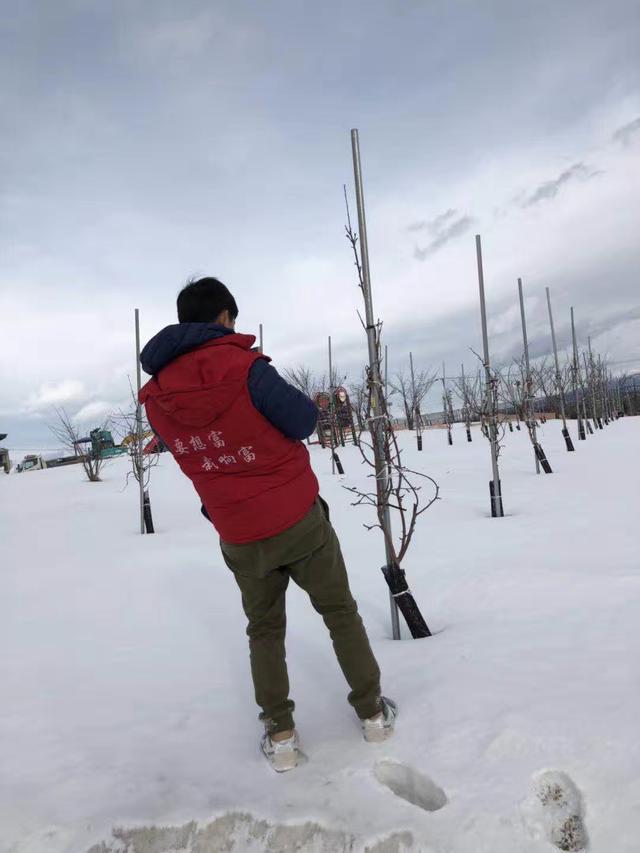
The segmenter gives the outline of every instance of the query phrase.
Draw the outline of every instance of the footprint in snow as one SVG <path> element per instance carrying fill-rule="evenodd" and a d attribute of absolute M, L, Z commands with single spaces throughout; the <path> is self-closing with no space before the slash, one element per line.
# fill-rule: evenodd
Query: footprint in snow
<path fill-rule="evenodd" d="M 532 793 L 523 805 L 523 814 L 530 831 L 534 837 L 544 837 L 561 851 L 582 851 L 587 849 L 588 841 L 583 819 L 582 797 L 576 785 L 565 772 L 546 770 L 534 775 Z"/>
<path fill-rule="evenodd" d="M 375 763 L 374 774 L 377 780 L 388 788 L 397 796 L 427 811 L 436 811 L 442 808 L 447 802 L 447 798 L 443 790 L 428 777 L 408 765 L 386 760 Z"/>

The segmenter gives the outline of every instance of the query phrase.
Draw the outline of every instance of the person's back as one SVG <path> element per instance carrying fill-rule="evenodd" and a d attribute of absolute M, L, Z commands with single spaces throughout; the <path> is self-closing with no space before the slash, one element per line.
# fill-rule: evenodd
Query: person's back
<path fill-rule="evenodd" d="M 396 707 L 380 695 L 379 672 L 349 587 L 344 561 L 304 445 L 300 440 L 313 433 L 318 414 L 314 403 L 280 377 L 263 354 L 251 349 L 256 338 L 234 333 L 237 305 L 226 287 L 216 279 L 204 279 L 188 284 L 178 296 L 178 324 L 164 328 L 145 347 L 140 358 L 144 370 L 154 376 L 140 392 L 151 427 L 172 453 L 184 473 L 191 479 L 202 503 L 202 511 L 218 530 L 223 555 L 239 586 L 247 619 L 253 680 L 266 731 L 262 743 L 264 753 L 277 771 L 295 767 L 299 754 L 285 660 L 285 592 L 290 577 L 306 591 L 329 628 L 338 660 L 352 689 L 348 698 L 361 720 L 366 740 L 382 739 L 392 732 Z"/>
<path fill-rule="evenodd" d="M 141 396 L 150 422 L 174 455 L 181 469 L 192 481 L 209 516 L 223 540 L 235 543 L 251 542 L 272 536 L 292 526 L 306 515 L 318 495 L 318 482 L 310 466 L 308 452 L 303 444 L 286 436 L 269 422 L 255 407 L 248 392 L 248 376 L 256 362 L 265 357 L 249 350 L 255 339 L 249 335 L 229 334 L 213 326 L 201 331 L 214 337 L 168 364 L 146 386 Z"/>

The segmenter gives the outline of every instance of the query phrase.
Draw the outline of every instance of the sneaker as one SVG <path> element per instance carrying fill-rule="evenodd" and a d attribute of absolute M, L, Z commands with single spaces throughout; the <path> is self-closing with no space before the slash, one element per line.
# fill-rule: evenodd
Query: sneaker
<path fill-rule="evenodd" d="M 385 697 L 381 697 L 382 710 L 375 718 L 361 720 L 364 739 L 368 742 L 372 742 L 377 743 L 382 742 L 389 738 L 393 733 L 396 719 L 398 712 L 397 705 L 391 700 Z"/>
<path fill-rule="evenodd" d="M 261 749 L 268 762 L 275 771 L 280 773 L 294 769 L 297 765 L 302 755 L 299 748 L 299 741 L 297 732 L 294 730 L 293 735 L 285 740 L 274 741 L 266 731 L 261 740 Z"/>

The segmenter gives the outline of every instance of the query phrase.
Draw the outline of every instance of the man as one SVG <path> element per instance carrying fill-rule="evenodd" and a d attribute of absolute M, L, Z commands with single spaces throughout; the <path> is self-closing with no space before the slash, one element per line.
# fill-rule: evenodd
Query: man
<path fill-rule="evenodd" d="M 221 552 L 239 587 L 247 620 L 252 677 L 265 731 L 261 741 L 263 753 L 277 772 L 293 769 L 301 756 L 294 723 L 285 656 L 285 593 L 290 578 L 305 590 L 329 630 L 336 655 L 351 690 L 348 699 L 359 717 L 366 741 L 382 741 L 392 733 L 397 711 L 395 704 L 381 696 L 379 670 L 350 590 L 342 553 L 302 440 L 314 431 L 317 418 L 316 404 L 280 377 L 267 357 L 251 348 L 256 338 L 234 332 L 239 308 L 229 290 L 216 278 L 204 278 L 184 286 L 177 299 L 178 324 L 166 327 L 147 343 L 141 355 L 142 368 L 153 377 L 140 392 L 150 423 L 194 485 L 202 503 L 202 513 L 212 522 L 220 536 Z"/>

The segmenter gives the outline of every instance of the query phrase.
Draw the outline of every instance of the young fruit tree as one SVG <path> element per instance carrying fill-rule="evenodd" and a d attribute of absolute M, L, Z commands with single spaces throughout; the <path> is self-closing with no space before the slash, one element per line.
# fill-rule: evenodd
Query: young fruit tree
<path fill-rule="evenodd" d="M 351 486 L 348 490 L 355 495 L 354 506 L 367 505 L 376 508 L 377 523 L 365 526 L 369 529 L 381 529 L 384 538 L 386 560 L 382 571 L 389 588 L 391 600 L 392 630 L 394 639 L 401 638 L 397 610 L 401 611 L 413 638 L 429 637 L 431 633 L 407 584 L 405 573 L 401 566 L 414 534 L 418 517 L 438 499 L 438 486 L 430 477 L 408 469 L 404 464 L 389 412 L 381 372 L 381 322 L 374 320 L 370 278 L 365 214 L 357 130 L 352 130 L 351 137 L 359 228 L 358 234 L 352 229 L 345 186 L 344 190 L 347 213 L 346 235 L 353 252 L 359 287 L 365 303 L 365 320 L 361 320 L 368 342 L 369 363 L 366 368 L 367 390 L 367 421 L 370 433 L 370 442 L 361 437 L 360 448 L 364 460 L 373 471 L 369 476 L 376 484 L 369 492 Z M 433 488 L 433 495 L 423 502 L 421 487 L 415 483 L 421 479 L 429 482 Z M 392 511 L 400 527 L 400 534 L 394 538 L 391 520 Z"/>
<path fill-rule="evenodd" d="M 423 369 L 414 371 L 412 376 L 411 366 L 408 374 L 403 366 L 389 381 L 389 386 L 391 390 L 391 395 L 399 395 L 405 415 L 408 430 L 417 429 L 420 410 L 423 402 L 437 378 L 433 372 Z"/>
<path fill-rule="evenodd" d="M 48 425 L 50 430 L 62 444 L 66 448 L 75 456 L 80 458 L 84 473 L 90 482 L 101 482 L 100 475 L 105 459 L 93 450 L 92 442 L 87 438 L 82 436 L 78 425 L 74 423 L 64 408 L 54 408 L 56 422 Z M 107 425 L 106 420 L 101 429 L 106 429 Z"/>
<path fill-rule="evenodd" d="M 575 449 L 567 426 L 566 411 L 566 389 L 570 386 L 571 380 L 571 372 L 569 367 L 563 372 L 560 368 L 556 338 L 550 296 L 550 290 L 546 286 L 546 293 L 551 335 L 555 366 L 555 371 L 556 387 L 558 392 L 561 416 L 563 424 L 562 431 L 566 446 L 567 451 L 573 452 Z"/>
<path fill-rule="evenodd" d="M 524 356 L 505 371 L 500 373 L 501 398 L 516 414 L 518 420 L 524 423 L 534 452 L 534 458 L 537 474 L 541 470 L 548 474 L 553 472 L 537 436 L 537 424 L 534 409 L 534 403 L 536 390 L 532 376 L 527 367 L 527 362 Z"/>
<path fill-rule="evenodd" d="M 284 368 L 283 375 L 288 382 L 310 398 L 313 399 L 315 395 L 320 390 L 320 384 L 314 373 L 303 365 L 298 365 L 297 367 L 291 368 Z"/>
<path fill-rule="evenodd" d="M 442 379 L 441 379 L 443 387 L 442 401 L 443 407 L 443 418 L 447 431 L 447 438 L 449 446 L 453 445 L 452 429 L 454 421 L 454 415 L 451 391 L 448 388 L 445 369 L 445 364 L 443 361 L 442 372 Z"/>
<path fill-rule="evenodd" d="M 529 351 L 525 306 L 523 291 L 522 279 L 518 277 L 518 288 L 523 340 L 523 357 L 519 364 L 520 377 L 522 394 L 523 413 L 522 418 L 525 423 L 534 452 L 535 469 L 538 475 L 542 469 L 545 473 L 552 473 L 552 470 L 537 436 L 537 424 L 535 406 L 536 393 L 538 389 L 534 382 L 534 376 L 531 369 Z"/>
<path fill-rule="evenodd" d="M 130 386 L 132 403 L 130 408 L 126 411 L 120 410 L 112 417 L 113 424 L 121 437 L 121 444 L 126 447 L 131 466 L 126 476 L 126 485 L 132 476 L 143 493 L 143 511 L 141 521 L 144 525 L 140 532 L 155 533 L 152 515 L 149 488 L 152 469 L 158 464 L 160 439 L 154 435 L 144 413 L 138 411 L 139 405 L 132 387 Z M 156 442 L 156 448 L 149 451 L 143 442 Z"/>
<path fill-rule="evenodd" d="M 470 385 L 468 378 L 465 375 L 464 364 L 462 364 L 460 377 L 454 379 L 452 383 L 454 391 L 459 398 L 462 404 L 462 418 L 465 424 L 466 434 L 468 442 L 472 442 L 471 424 Z"/>
<path fill-rule="evenodd" d="M 480 303 L 481 325 L 483 344 L 483 357 L 480 359 L 485 372 L 484 393 L 484 401 L 483 408 L 487 414 L 483 416 L 483 422 L 486 422 L 486 433 L 483 429 L 489 440 L 491 452 L 492 478 L 489 483 L 491 508 L 491 517 L 503 517 L 504 513 L 498 462 L 500 447 L 498 421 L 498 379 L 491 367 L 490 362 L 484 281 L 481 241 L 480 235 L 476 235 L 475 240 Z"/>
<path fill-rule="evenodd" d="M 352 403 L 357 423 L 359 434 L 361 434 L 367 427 L 368 409 L 369 401 L 366 372 L 365 370 L 361 379 L 350 383 L 349 388 Z"/>
<path fill-rule="evenodd" d="M 574 310 L 573 305 L 570 309 L 572 338 L 572 360 L 571 369 L 575 411 L 578 427 L 578 436 L 579 440 L 586 440 L 586 433 L 581 404 L 581 398 L 582 385 L 580 364 L 578 356 L 577 340 L 576 336 Z"/>

